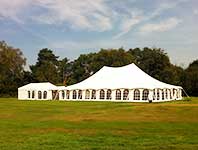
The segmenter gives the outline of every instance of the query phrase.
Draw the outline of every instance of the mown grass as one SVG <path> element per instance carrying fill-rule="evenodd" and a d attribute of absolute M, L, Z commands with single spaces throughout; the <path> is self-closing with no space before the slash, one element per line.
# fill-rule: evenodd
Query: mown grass
<path fill-rule="evenodd" d="M 101 102 L 72 102 L 50 101 L 20 101 L 16 99 L 12 99 L 0 98 L 0 150 L 58 150 L 65 150 L 63 149 L 74 150 L 80 149 L 85 150 L 93 149 L 126 150 L 138 149 L 143 150 L 148 149 L 163 150 L 173 149 L 175 150 L 198 149 L 198 98 L 193 97 L 190 101 L 178 101 L 162 103 L 123 103 Z"/>

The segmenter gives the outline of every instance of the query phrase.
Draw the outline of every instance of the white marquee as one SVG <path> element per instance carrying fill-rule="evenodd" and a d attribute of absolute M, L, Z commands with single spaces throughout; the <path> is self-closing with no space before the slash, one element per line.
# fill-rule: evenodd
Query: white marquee
<path fill-rule="evenodd" d="M 21 99 L 44 99 L 48 100 L 53 99 L 67 100 L 86 101 L 113 101 L 120 102 L 118 101 L 127 102 L 146 102 L 150 101 L 157 102 L 163 101 L 178 100 L 182 99 L 182 87 L 173 85 L 167 84 L 155 79 L 147 74 L 139 68 L 134 64 L 130 64 L 122 67 L 110 67 L 104 66 L 97 72 L 88 78 L 83 81 L 73 85 L 65 87 L 66 86 L 56 86 L 50 83 L 32 83 L 19 88 L 18 91 L 19 91 L 18 98 Z"/>
<path fill-rule="evenodd" d="M 79 83 L 70 86 L 64 87 L 59 87 L 59 91 L 60 91 L 59 95 L 61 100 L 67 100 L 65 99 L 76 100 L 94 100 L 99 101 L 97 100 L 122 101 L 128 101 L 145 102 L 149 100 L 156 101 L 166 101 L 176 99 L 182 99 L 182 87 L 173 85 L 167 84 L 155 79 L 147 74 L 139 68 L 134 64 L 130 64 L 122 67 L 109 67 L 105 66 L 93 75 L 85 80 Z"/>

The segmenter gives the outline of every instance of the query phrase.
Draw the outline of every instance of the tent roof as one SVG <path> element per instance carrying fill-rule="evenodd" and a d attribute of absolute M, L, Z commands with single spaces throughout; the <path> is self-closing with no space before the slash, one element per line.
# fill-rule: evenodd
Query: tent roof
<path fill-rule="evenodd" d="M 21 87 L 17 88 L 20 90 L 24 89 L 27 90 L 57 90 L 57 86 L 56 86 L 51 83 L 47 82 L 42 82 L 44 83 L 30 83 Z"/>
<path fill-rule="evenodd" d="M 66 89 L 70 90 L 79 89 L 124 89 L 144 88 L 146 89 L 163 88 L 181 88 L 183 87 L 167 84 L 155 79 L 147 74 L 139 68 L 133 63 L 128 65 L 120 67 L 109 67 L 105 66 L 103 67 L 97 72 L 88 78 L 83 81 L 73 85 L 65 87 L 60 87 L 59 89 L 61 90 Z"/>

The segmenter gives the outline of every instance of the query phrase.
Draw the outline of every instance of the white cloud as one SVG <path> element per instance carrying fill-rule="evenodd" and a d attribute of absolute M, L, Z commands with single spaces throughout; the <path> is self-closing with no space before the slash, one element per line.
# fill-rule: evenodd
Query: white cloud
<path fill-rule="evenodd" d="M 138 10 L 136 10 L 130 13 L 131 14 L 130 17 L 125 17 L 127 18 L 123 19 L 123 21 L 120 27 L 121 28 L 121 32 L 114 36 L 113 38 L 116 39 L 120 38 L 120 37 L 129 32 L 132 28 L 133 27 L 137 24 L 141 22 L 144 18 L 142 15 L 142 12 Z"/>
<path fill-rule="evenodd" d="M 1 0 L 0 3 L 0 19 L 10 19 L 15 21 L 19 23 L 26 22 L 28 22 L 29 19 L 33 19 L 35 23 L 35 21 L 39 23 L 46 24 L 69 24 L 71 28 L 78 29 L 84 29 L 98 31 L 103 31 L 110 30 L 112 27 L 111 16 L 111 11 L 112 12 L 107 6 L 105 3 L 105 0 L 74 0 L 19 0 L 14 0 L 11 2 L 7 0 Z M 33 7 L 37 8 L 41 8 L 42 11 L 38 14 L 33 12 L 31 13 Z M 26 15 L 25 9 L 26 11 L 32 15 L 25 18 L 24 16 Z"/>
<path fill-rule="evenodd" d="M 15 0 L 11 1 L 5 0 L 1 0 L 0 3 L 0 19 L 11 19 L 19 23 L 22 23 L 23 22 L 18 16 L 28 5 L 32 3 L 32 0 Z"/>
<path fill-rule="evenodd" d="M 124 20 L 120 28 L 120 33 L 119 33 L 113 37 L 113 38 L 117 39 L 131 31 L 134 27 L 136 25 L 141 24 L 139 23 L 144 23 L 154 18 L 159 16 L 164 12 L 167 10 L 175 7 L 179 4 L 183 2 L 185 2 L 188 0 L 180 0 L 178 1 L 162 3 L 161 2 L 160 6 L 148 15 L 142 14 L 144 13 L 139 10 L 140 11 L 135 11 L 136 13 L 132 15 Z M 130 11 L 130 10 L 131 9 L 127 10 Z M 147 11 L 146 13 L 148 13 Z"/>
<path fill-rule="evenodd" d="M 47 11 L 43 13 L 39 16 L 35 16 L 34 19 L 35 19 L 41 23 L 54 24 L 61 24 L 66 23 L 70 24 L 71 27 L 75 29 L 85 29 L 97 31 L 104 31 L 108 30 L 112 28 L 111 20 L 110 16 L 107 16 L 108 13 L 110 15 L 111 12 L 106 5 L 105 6 L 104 0 L 75 0 L 76 1 L 68 0 L 44 0 L 46 1 L 41 0 L 37 0 L 37 4 L 38 6 L 46 9 Z"/>
<path fill-rule="evenodd" d="M 47 24 L 55 25 L 68 26 L 73 29 L 78 30 L 98 31 L 101 32 L 110 30 L 114 27 L 119 27 L 120 32 L 114 36 L 115 39 L 119 38 L 124 35 L 131 31 L 135 26 L 140 24 L 145 23 L 154 18 L 161 15 L 165 10 L 176 7 L 180 3 L 187 0 L 179 0 L 175 2 L 167 2 L 160 4 L 160 6 L 148 15 L 145 14 L 140 10 L 127 5 L 127 1 L 125 4 L 126 8 L 123 10 L 122 6 L 118 5 L 123 12 L 117 12 L 117 8 L 111 7 L 108 2 L 111 0 L 14 0 L 11 2 L 7 0 L 0 0 L 0 19 L 11 19 L 19 23 L 28 22 L 33 20 L 34 23 Z M 34 8 L 38 9 L 40 13 L 34 12 Z"/>
<path fill-rule="evenodd" d="M 170 18 L 164 21 L 162 21 L 156 24 L 153 24 L 149 23 L 151 24 L 146 24 L 140 28 L 140 32 L 143 34 L 154 32 L 162 32 L 167 31 L 174 28 L 180 23 L 181 23 L 181 20 L 180 20 L 176 18 Z"/>
<path fill-rule="evenodd" d="M 194 15 L 198 15 L 198 10 L 196 9 L 193 11 Z"/>

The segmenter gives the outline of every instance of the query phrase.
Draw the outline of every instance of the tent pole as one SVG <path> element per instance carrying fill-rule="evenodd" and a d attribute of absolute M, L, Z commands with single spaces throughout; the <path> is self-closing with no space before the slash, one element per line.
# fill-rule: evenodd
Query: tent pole
<path fill-rule="evenodd" d="M 58 89 L 53 100 L 57 100 L 56 99 L 58 95 L 59 92 Z"/>
<path fill-rule="evenodd" d="M 188 98 L 189 96 L 183 88 L 182 89 L 186 95 Z"/>

